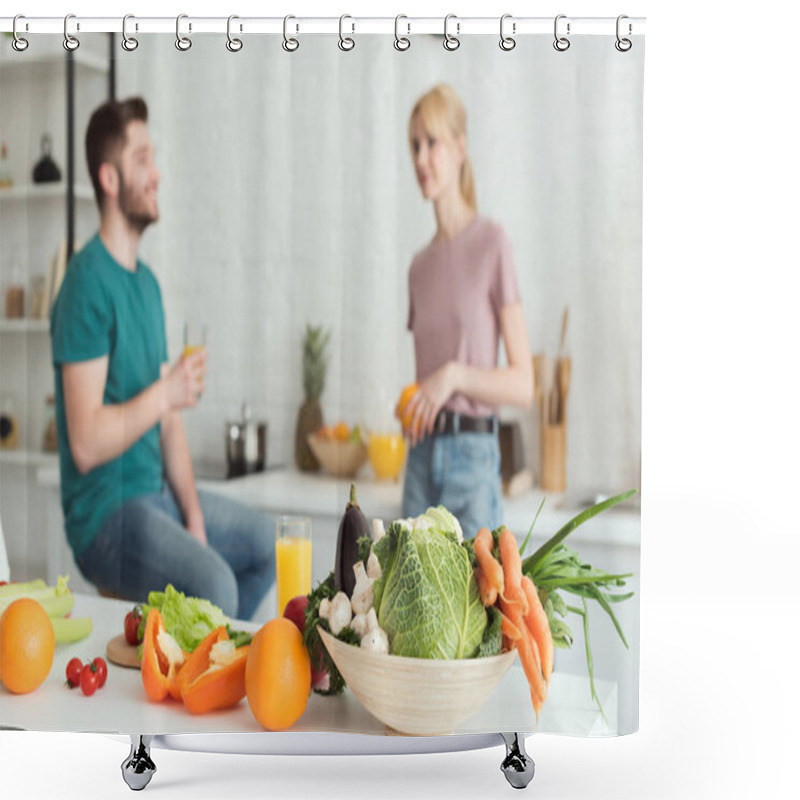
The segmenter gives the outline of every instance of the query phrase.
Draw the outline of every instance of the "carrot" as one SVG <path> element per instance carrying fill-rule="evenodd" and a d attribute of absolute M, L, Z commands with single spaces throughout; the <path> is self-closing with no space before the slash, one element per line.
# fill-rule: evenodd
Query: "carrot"
<path fill-rule="evenodd" d="M 475 553 L 478 565 L 488 584 L 495 589 L 498 595 L 503 596 L 504 586 L 504 570 L 492 554 L 493 541 L 490 530 L 484 527 L 480 529 L 473 540 Z"/>
<path fill-rule="evenodd" d="M 500 531 L 499 542 L 500 558 L 502 566 L 506 600 L 517 604 L 521 607 L 523 616 L 529 614 L 528 601 L 521 587 L 522 569 L 522 564 L 517 542 L 512 532 L 504 526 Z"/>
<path fill-rule="evenodd" d="M 531 692 L 531 696 L 537 719 L 546 697 L 546 687 L 542 676 L 541 665 L 538 648 L 523 620 L 521 610 L 516 604 L 501 601 L 501 612 L 508 617 L 511 623 L 520 630 L 521 636 L 515 641 L 519 653 L 520 661 L 529 684 Z"/>
<path fill-rule="evenodd" d="M 548 685 L 553 669 L 553 663 L 554 647 L 548 619 L 535 586 L 529 576 L 523 576 L 521 583 L 523 591 L 527 599 L 530 611 L 524 619 L 526 625 L 538 647 L 541 654 L 544 678 Z"/>
<path fill-rule="evenodd" d="M 521 629 L 516 625 L 501 611 L 498 612 L 501 614 L 501 629 L 504 636 L 511 641 L 515 642 L 521 638 L 523 634 Z"/>
<path fill-rule="evenodd" d="M 497 588 L 489 583 L 483 571 L 478 567 L 474 573 L 481 600 L 484 607 L 493 606 L 497 599 Z"/>

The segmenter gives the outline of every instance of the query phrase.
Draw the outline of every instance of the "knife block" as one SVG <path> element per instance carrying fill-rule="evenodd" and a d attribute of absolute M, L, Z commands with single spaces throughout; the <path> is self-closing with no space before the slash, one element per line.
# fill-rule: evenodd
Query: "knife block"
<path fill-rule="evenodd" d="M 546 491 L 561 492 L 566 491 L 566 422 L 556 424 L 540 424 L 540 487 Z"/>

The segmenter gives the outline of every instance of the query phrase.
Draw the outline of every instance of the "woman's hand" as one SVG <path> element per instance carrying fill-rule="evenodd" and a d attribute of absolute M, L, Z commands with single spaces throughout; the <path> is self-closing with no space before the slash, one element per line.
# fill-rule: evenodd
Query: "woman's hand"
<path fill-rule="evenodd" d="M 458 372 L 459 366 L 457 362 L 451 361 L 441 367 L 420 383 L 419 389 L 409 402 L 407 412 L 412 414 L 412 420 L 408 430 L 410 441 L 412 447 L 429 435 L 433 433 L 435 421 L 439 412 L 457 389 L 458 383 Z"/>

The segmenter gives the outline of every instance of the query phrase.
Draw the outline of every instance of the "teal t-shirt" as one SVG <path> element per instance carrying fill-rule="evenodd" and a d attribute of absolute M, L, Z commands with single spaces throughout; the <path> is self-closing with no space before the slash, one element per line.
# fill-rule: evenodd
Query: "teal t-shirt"
<path fill-rule="evenodd" d="M 105 405 L 118 404 L 131 400 L 160 377 L 161 364 L 167 360 L 164 315 L 159 284 L 150 269 L 139 260 L 135 271 L 127 270 L 112 257 L 97 234 L 71 260 L 51 315 L 52 352 L 55 375 L 55 398 L 60 464 L 61 491 L 67 538 L 76 558 L 80 556 L 112 513 L 124 502 L 134 497 L 159 491 L 162 487 L 163 473 L 159 423 L 150 429 L 122 455 L 81 475 L 73 460 L 68 436 L 61 369 L 64 364 L 108 356 L 108 370 L 103 401 Z"/>

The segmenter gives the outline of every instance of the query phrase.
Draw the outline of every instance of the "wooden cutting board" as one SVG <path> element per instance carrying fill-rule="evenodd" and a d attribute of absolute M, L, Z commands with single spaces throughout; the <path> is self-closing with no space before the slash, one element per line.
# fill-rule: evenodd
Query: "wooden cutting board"
<path fill-rule="evenodd" d="M 140 669 L 140 663 L 138 657 L 138 647 L 130 645 L 127 641 L 124 634 L 120 634 L 107 642 L 106 653 L 106 657 L 108 661 L 117 665 L 136 669 Z"/>

